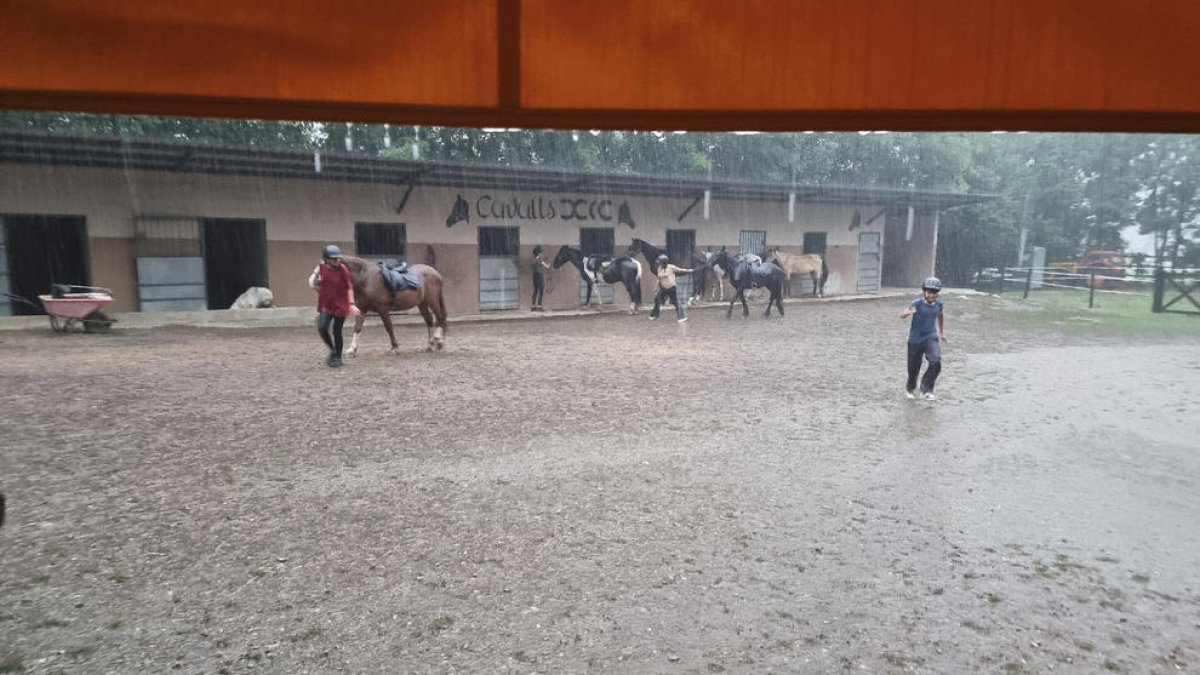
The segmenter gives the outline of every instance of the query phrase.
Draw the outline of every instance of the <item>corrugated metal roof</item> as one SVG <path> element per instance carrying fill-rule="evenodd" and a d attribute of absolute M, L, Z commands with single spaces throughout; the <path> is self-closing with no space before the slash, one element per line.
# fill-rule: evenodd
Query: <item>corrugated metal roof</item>
<path fill-rule="evenodd" d="M 315 180 L 482 189 L 695 199 L 710 189 L 713 199 L 786 202 L 794 190 L 798 202 L 852 204 L 911 203 L 918 206 L 953 207 L 995 199 L 991 195 L 839 185 L 805 185 L 608 173 L 531 167 L 512 167 L 366 157 L 339 153 L 317 153 L 220 147 L 153 141 L 23 134 L 0 131 L 0 163 L 12 163 Z"/>

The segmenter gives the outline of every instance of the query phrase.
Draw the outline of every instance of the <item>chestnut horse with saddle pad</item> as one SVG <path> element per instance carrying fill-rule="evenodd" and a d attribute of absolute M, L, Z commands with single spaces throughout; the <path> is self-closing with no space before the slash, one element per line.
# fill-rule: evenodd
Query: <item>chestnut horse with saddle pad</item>
<path fill-rule="evenodd" d="M 395 269 L 386 267 L 382 264 L 351 256 L 342 256 L 342 260 L 351 273 L 355 301 L 360 312 L 355 315 L 354 334 L 345 355 L 352 357 L 356 355 L 366 313 L 371 312 L 378 314 L 389 336 L 392 354 L 399 353 L 390 312 L 418 308 L 426 323 L 429 337 L 425 351 L 437 351 L 444 348 L 447 323 L 443 292 L 443 278 L 435 268 L 422 264 L 415 264 Z M 309 285 L 315 287 L 315 280 L 310 276 Z"/>

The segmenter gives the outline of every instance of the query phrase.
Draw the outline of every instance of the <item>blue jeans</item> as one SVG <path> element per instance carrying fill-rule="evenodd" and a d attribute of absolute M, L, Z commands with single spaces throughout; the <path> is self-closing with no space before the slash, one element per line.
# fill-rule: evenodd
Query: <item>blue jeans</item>
<path fill-rule="evenodd" d="M 916 388 L 918 376 L 920 372 L 922 357 L 929 363 L 924 376 L 921 380 L 921 392 L 932 392 L 941 369 L 940 340 L 935 336 L 923 342 L 915 343 L 908 343 L 907 358 L 907 364 L 908 376 L 906 386 L 906 390 L 911 392 Z"/>

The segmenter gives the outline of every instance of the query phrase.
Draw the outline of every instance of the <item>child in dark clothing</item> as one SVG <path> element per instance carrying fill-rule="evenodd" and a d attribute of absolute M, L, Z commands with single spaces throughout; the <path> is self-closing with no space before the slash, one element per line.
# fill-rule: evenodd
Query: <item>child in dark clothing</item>
<path fill-rule="evenodd" d="M 914 317 L 911 323 L 907 348 L 907 364 L 908 376 L 905 388 L 906 396 L 911 399 L 916 397 L 935 400 L 934 388 L 941 369 L 941 343 L 946 341 L 944 325 L 943 303 L 937 298 L 943 285 L 937 277 L 928 277 L 922 285 L 923 297 L 914 301 L 900 313 L 900 318 Z M 917 383 L 922 357 L 929 363 L 918 392 Z"/>
<path fill-rule="evenodd" d="M 531 302 L 531 311 L 545 311 L 542 305 L 545 289 L 545 270 L 549 270 L 550 266 L 543 258 L 543 248 L 538 244 L 533 250 L 534 260 L 532 268 L 533 286 L 533 294 Z"/>

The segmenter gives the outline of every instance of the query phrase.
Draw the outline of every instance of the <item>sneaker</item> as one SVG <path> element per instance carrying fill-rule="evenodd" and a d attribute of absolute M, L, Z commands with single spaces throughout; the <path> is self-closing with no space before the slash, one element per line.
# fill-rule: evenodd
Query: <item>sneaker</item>
<path fill-rule="evenodd" d="M 688 321 L 688 317 L 684 317 L 677 320 L 678 323 L 683 323 Z"/>
<path fill-rule="evenodd" d="M 656 320 L 659 318 L 656 316 L 651 316 L 648 318 L 652 321 Z"/>
<path fill-rule="evenodd" d="M 328 365 L 333 368 L 338 368 L 342 367 L 343 363 L 341 358 L 336 356 L 329 359 Z"/>
<path fill-rule="evenodd" d="M 931 390 L 926 392 L 922 392 L 922 397 L 927 400 L 937 400 L 936 395 Z"/>
<path fill-rule="evenodd" d="M 910 389 L 905 389 L 905 394 L 907 399 L 914 399 L 918 397 L 915 391 Z"/>

